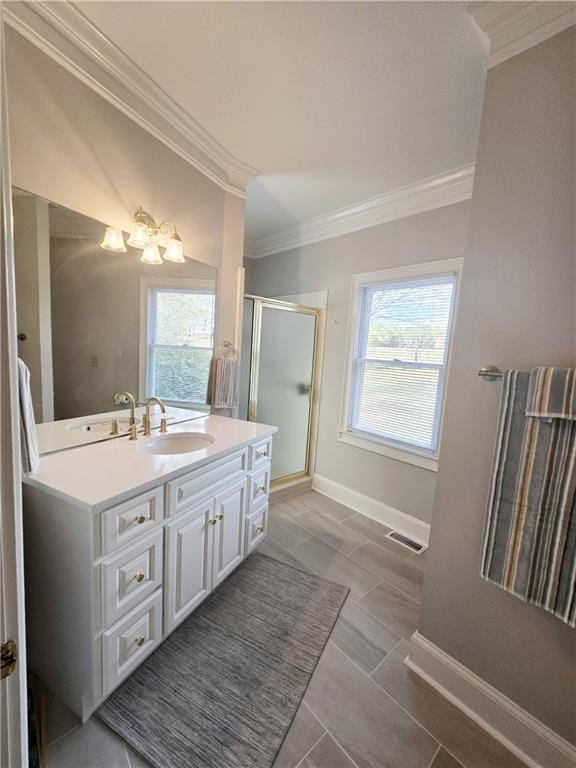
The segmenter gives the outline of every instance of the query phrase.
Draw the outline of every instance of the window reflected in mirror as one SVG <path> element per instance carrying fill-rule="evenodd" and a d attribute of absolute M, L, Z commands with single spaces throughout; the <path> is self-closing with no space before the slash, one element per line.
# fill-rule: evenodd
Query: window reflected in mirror
<path fill-rule="evenodd" d="M 125 251 L 115 252 L 101 248 L 107 225 L 21 190 L 13 189 L 18 338 L 18 353 L 30 369 L 35 416 L 38 424 L 114 413 L 113 394 L 127 389 L 140 403 L 153 394 L 175 407 L 205 411 L 208 371 L 213 349 L 216 269 L 186 257 L 184 263 L 143 264 L 141 250 L 127 246 Z"/>

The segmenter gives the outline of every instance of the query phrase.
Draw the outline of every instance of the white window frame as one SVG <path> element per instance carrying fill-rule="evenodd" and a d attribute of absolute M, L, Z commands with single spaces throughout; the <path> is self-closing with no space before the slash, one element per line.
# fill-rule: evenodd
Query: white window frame
<path fill-rule="evenodd" d="M 140 277 L 140 328 L 139 351 L 139 393 L 138 398 L 140 402 L 144 402 L 148 396 L 148 388 L 149 366 L 148 353 L 151 321 L 150 304 L 151 289 L 162 288 L 168 288 L 174 290 L 192 291 L 216 293 L 216 281 L 209 279 L 146 277 Z M 166 405 L 194 410 L 201 410 L 210 411 L 210 406 L 204 403 L 193 403 L 185 401 L 165 400 Z"/>
<path fill-rule="evenodd" d="M 346 361 L 346 372 L 341 413 L 341 425 L 337 435 L 341 442 L 423 468 L 437 473 L 442 434 L 443 419 L 445 408 L 446 388 L 445 384 L 449 374 L 460 281 L 463 258 L 454 258 L 352 275 L 351 291 Z M 437 449 L 433 452 L 402 444 L 376 435 L 372 436 L 367 433 L 355 433 L 347 426 L 352 405 L 352 392 L 354 381 L 354 364 L 357 349 L 361 308 L 360 303 L 361 289 L 368 284 L 391 282 L 398 280 L 413 280 L 444 276 L 455 276 L 454 290 L 448 326 L 446 353 L 446 363 L 444 367 L 444 375 L 440 380 L 438 429 L 437 436 Z"/>

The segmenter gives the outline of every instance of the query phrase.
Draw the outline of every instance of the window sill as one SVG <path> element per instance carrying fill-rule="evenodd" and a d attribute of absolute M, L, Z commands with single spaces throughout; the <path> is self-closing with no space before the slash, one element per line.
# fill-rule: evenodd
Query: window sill
<path fill-rule="evenodd" d="M 438 472 L 438 459 L 422 455 L 417 453 L 399 449 L 378 441 L 374 441 L 351 434 L 347 432 L 339 431 L 338 438 L 340 441 L 358 448 L 383 455 L 398 461 L 410 464 L 429 471 Z"/>

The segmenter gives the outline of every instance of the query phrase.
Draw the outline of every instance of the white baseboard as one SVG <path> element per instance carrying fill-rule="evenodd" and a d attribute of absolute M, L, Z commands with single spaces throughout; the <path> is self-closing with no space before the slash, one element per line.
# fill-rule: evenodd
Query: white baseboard
<path fill-rule="evenodd" d="M 322 494 L 376 521 L 385 525 L 424 546 L 428 546 L 430 525 L 404 513 L 377 500 L 349 488 L 319 474 L 313 474 L 312 488 Z"/>
<path fill-rule="evenodd" d="M 417 632 L 411 638 L 408 655 L 405 661 L 407 666 L 431 685 L 447 699 L 482 727 L 531 768 L 576 768 L 576 747 L 567 741 L 507 697 Z"/>

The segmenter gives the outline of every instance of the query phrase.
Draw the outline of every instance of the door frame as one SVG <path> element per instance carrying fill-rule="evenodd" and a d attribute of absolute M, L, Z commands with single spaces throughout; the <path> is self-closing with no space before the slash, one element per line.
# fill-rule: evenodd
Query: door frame
<path fill-rule="evenodd" d="M 252 336 L 248 412 L 248 421 L 256 421 L 258 397 L 258 380 L 260 365 L 262 314 L 264 308 L 315 316 L 315 325 L 311 383 L 311 391 L 309 407 L 306 452 L 306 461 L 304 470 L 296 473 L 278 478 L 272 481 L 272 490 L 312 476 L 314 471 L 319 415 L 322 347 L 324 337 L 325 319 L 325 311 L 320 308 L 250 294 L 246 294 L 244 298 L 253 301 Z"/>
<path fill-rule="evenodd" d="M 0 507 L 0 643 L 12 639 L 17 645 L 17 662 L 14 671 L 0 682 L 0 764 L 10 766 L 28 766 L 28 733 L 24 582 L 24 567 L 20 449 L 20 426 L 18 396 L 16 306 L 11 177 L 9 143 L 4 23 L 5 4 L 0 2 L 0 350 L 1 355 L 0 418 L 1 476 Z"/>

